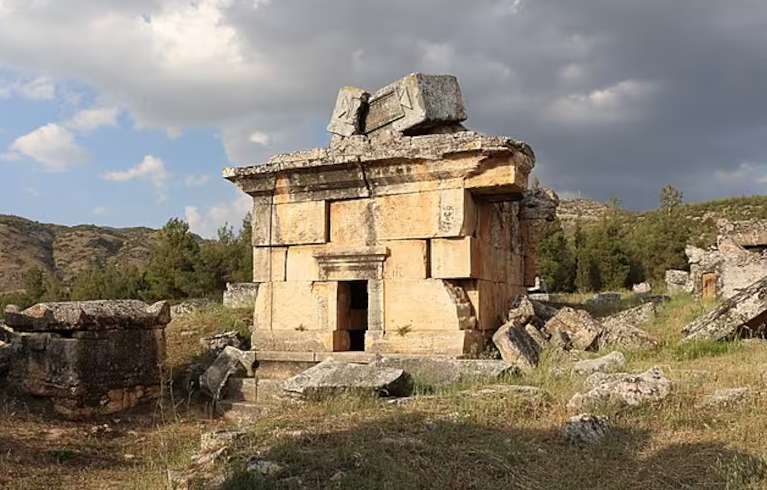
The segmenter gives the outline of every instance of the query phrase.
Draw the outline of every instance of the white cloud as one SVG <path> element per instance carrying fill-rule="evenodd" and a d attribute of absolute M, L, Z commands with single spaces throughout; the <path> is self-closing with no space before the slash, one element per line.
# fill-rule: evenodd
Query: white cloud
<path fill-rule="evenodd" d="M 54 82 L 50 79 L 46 77 L 40 77 L 30 80 L 22 80 L 8 81 L 0 80 L 0 98 L 6 98 L 14 95 L 18 95 L 27 99 L 34 100 L 53 100 L 56 96 L 56 88 Z"/>
<path fill-rule="evenodd" d="M 185 185 L 188 187 L 197 187 L 203 185 L 211 179 L 210 175 L 203 175 L 197 176 L 189 175 L 185 180 Z"/>
<path fill-rule="evenodd" d="M 9 155 L 5 158 L 15 159 L 23 155 L 31 158 L 42 164 L 42 171 L 55 172 L 64 171 L 70 167 L 86 163 L 89 158 L 88 152 L 77 144 L 73 134 L 67 129 L 60 125 L 54 123 L 50 123 L 36 129 L 31 132 L 16 139 L 10 147 Z"/>
<path fill-rule="evenodd" d="M 252 209 L 252 198 L 245 193 L 239 193 L 233 201 L 218 203 L 207 211 L 201 212 L 194 206 L 185 206 L 185 216 L 192 232 L 204 237 L 211 238 L 215 236 L 217 230 L 227 222 L 236 229 L 238 229 L 244 217 Z"/>
<path fill-rule="evenodd" d="M 105 172 L 101 177 L 107 180 L 119 182 L 124 182 L 136 179 L 146 180 L 152 183 L 158 194 L 158 202 L 162 202 L 167 199 L 166 186 L 166 182 L 169 176 L 164 163 L 161 159 L 153 155 L 146 155 L 142 161 L 129 169 L 124 171 Z"/>
<path fill-rule="evenodd" d="M 71 129 L 81 131 L 90 131 L 102 126 L 115 127 L 118 125 L 117 118 L 119 111 L 117 107 L 107 107 L 103 108 L 85 109 L 79 111 L 64 124 Z"/>
<path fill-rule="evenodd" d="M 94 207 L 91 211 L 92 214 L 97 215 L 102 215 L 106 213 L 107 212 L 107 208 L 102 206 L 97 206 L 99 207 Z"/>
<path fill-rule="evenodd" d="M 250 142 L 259 144 L 264 146 L 269 144 L 270 138 L 268 134 L 261 132 L 256 131 L 251 134 L 248 139 Z"/>
<path fill-rule="evenodd" d="M 23 192 L 28 195 L 32 197 L 39 197 L 43 194 L 38 189 L 34 187 L 28 186 L 23 189 Z"/>
<path fill-rule="evenodd" d="M 656 84 L 648 81 L 632 80 L 624 80 L 606 88 L 594 90 L 585 94 L 570 94 L 553 100 L 545 112 L 547 119 L 567 124 L 600 123 L 611 124 L 632 121 L 642 116 L 641 103 L 655 93 L 660 88 Z"/>

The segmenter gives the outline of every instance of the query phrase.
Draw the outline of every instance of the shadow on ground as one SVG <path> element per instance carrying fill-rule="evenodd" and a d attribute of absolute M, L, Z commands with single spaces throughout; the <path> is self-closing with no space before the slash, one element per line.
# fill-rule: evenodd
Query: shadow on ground
<path fill-rule="evenodd" d="M 277 443 L 257 458 L 278 463 L 284 469 L 279 474 L 267 477 L 246 472 L 244 457 L 224 485 L 223 490 L 307 488 L 312 489 L 520 489 L 540 490 L 563 489 L 645 490 L 660 489 L 745 489 L 765 476 L 764 460 L 730 450 L 716 442 L 665 444 L 651 441 L 646 431 L 616 426 L 607 440 L 594 447 L 575 447 L 567 444 L 556 430 L 517 429 L 513 430 L 481 426 L 461 421 L 430 421 L 421 414 L 409 412 L 393 416 L 348 430 L 313 433 L 309 427 L 302 435 Z"/>

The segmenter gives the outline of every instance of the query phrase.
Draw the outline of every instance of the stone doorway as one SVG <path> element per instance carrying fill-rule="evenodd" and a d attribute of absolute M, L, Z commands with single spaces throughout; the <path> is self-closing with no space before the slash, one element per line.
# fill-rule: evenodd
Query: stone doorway
<path fill-rule="evenodd" d="M 701 290 L 703 298 L 708 298 L 715 297 L 716 293 L 717 275 L 714 273 L 703 273 L 701 280 Z"/>
<path fill-rule="evenodd" d="M 340 336 L 344 338 L 343 342 L 336 346 L 336 351 L 365 351 L 365 334 L 368 329 L 368 318 L 369 304 L 368 281 L 364 280 L 356 280 L 339 282 L 338 299 L 338 328 Z"/>

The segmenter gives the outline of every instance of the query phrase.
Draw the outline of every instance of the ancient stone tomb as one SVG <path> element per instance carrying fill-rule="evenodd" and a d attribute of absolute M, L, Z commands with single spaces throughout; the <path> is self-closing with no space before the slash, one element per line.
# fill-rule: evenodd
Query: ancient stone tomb
<path fill-rule="evenodd" d="M 536 275 L 534 249 L 543 222 L 554 218 L 557 196 L 548 190 L 527 191 L 528 176 L 534 165 L 534 153 L 527 144 L 504 136 L 483 136 L 460 125 L 466 118 L 460 87 L 454 76 L 412 74 L 372 94 L 348 86 L 340 91 L 328 130 L 333 134 L 329 147 L 276 155 L 267 164 L 223 170 L 224 176 L 253 198 L 253 227 L 254 281 L 258 284 L 251 344 L 258 353 L 321 353 L 345 351 L 461 355 L 480 349 L 503 321 L 507 299 L 533 285 Z"/>
<path fill-rule="evenodd" d="M 160 395 L 161 365 L 165 356 L 165 327 L 170 321 L 170 310 L 166 301 L 151 305 L 135 300 L 41 303 L 19 312 L 6 313 L 6 324 L 15 330 L 8 379 L 11 384 L 24 392 L 32 395 L 52 398 L 55 410 L 71 418 L 79 418 L 112 413 L 135 406 L 142 400 L 156 398 Z"/>

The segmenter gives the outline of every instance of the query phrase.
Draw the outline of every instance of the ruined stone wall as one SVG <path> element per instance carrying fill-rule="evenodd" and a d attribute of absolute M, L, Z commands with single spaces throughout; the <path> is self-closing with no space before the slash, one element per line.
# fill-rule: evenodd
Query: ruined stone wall
<path fill-rule="evenodd" d="M 223 294 L 223 306 L 229 308 L 245 308 L 252 307 L 255 301 L 258 289 L 258 283 L 227 283 L 226 288 Z"/>
<path fill-rule="evenodd" d="M 757 251 L 749 251 L 730 239 L 722 238 L 717 249 L 707 251 L 696 247 L 688 246 L 686 251 L 690 265 L 690 279 L 692 292 L 697 296 L 715 296 L 724 299 L 729 299 L 743 289 L 767 275 L 767 254 Z"/>
<path fill-rule="evenodd" d="M 8 379 L 9 383 L 24 392 L 32 395 L 52 398 L 55 410 L 71 418 L 81 418 L 112 413 L 135 406 L 142 400 L 156 398 L 160 395 L 161 365 L 165 357 L 165 326 L 170 320 L 170 311 L 167 303 L 161 302 L 150 306 L 139 300 L 42 303 L 20 312 L 7 312 L 6 323 L 15 330 Z"/>

